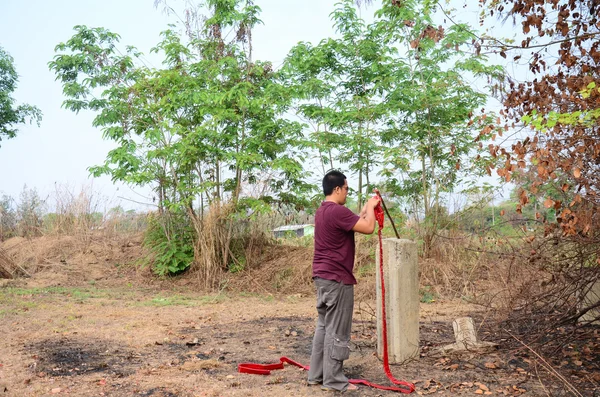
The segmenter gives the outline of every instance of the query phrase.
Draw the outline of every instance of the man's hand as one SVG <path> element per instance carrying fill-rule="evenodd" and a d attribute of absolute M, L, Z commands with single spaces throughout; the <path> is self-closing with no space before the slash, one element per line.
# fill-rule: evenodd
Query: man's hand
<path fill-rule="evenodd" d="M 377 207 L 380 203 L 380 197 L 377 195 L 368 200 L 366 204 L 367 206 L 371 206 L 373 209 Z"/>
<path fill-rule="evenodd" d="M 360 218 L 365 218 L 365 217 L 367 213 L 367 209 L 370 207 L 372 209 L 376 208 L 380 203 L 380 199 L 379 196 L 375 196 L 371 198 L 364 204 L 364 205 L 359 214 Z"/>
<path fill-rule="evenodd" d="M 371 234 L 375 229 L 375 220 L 374 209 L 380 202 L 379 196 L 374 196 L 367 201 L 363 207 L 359 215 L 360 217 L 359 221 L 355 225 L 352 230 L 364 234 Z"/>

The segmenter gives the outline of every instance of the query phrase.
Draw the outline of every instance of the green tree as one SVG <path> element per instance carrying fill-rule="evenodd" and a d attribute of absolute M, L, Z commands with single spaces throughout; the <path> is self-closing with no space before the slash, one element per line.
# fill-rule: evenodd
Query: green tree
<path fill-rule="evenodd" d="M 104 165 L 90 168 L 94 175 L 108 174 L 115 180 L 137 185 L 151 185 L 156 192 L 164 235 L 169 241 L 186 228 L 179 223 L 187 221 L 193 225 L 196 262 L 210 256 L 212 265 L 225 270 L 230 259 L 233 224 L 248 213 L 267 210 L 274 200 L 303 204 L 303 194 L 308 187 L 303 181 L 302 157 L 303 141 L 301 124 L 283 117 L 289 108 L 291 97 L 270 63 L 252 60 L 251 32 L 258 20 L 259 9 L 250 2 L 210 0 L 205 3 L 208 15 L 202 18 L 201 28 L 187 38 L 179 36 L 173 29 L 163 32 L 163 39 L 152 51 L 164 55 L 164 68 L 156 70 L 145 67 L 139 60 L 140 53 L 131 46 L 123 52 L 118 50 L 119 36 L 102 28 L 76 27 L 76 34 L 68 41 L 57 46 L 57 56 L 49 65 L 62 83 L 66 99 L 63 105 L 72 111 L 87 109 L 98 112 L 93 124 L 102 129 L 104 137 L 117 143 L 117 147 L 109 153 Z M 205 209 L 210 207 L 213 214 L 219 213 L 226 219 L 217 221 L 219 234 L 209 246 L 203 246 Z M 248 197 L 242 186 L 263 183 L 266 187 L 260 197 Z M 226 31 L 233 31 L 232 40 L 226 40 Z"/>
<path fill-rule="evenodd" d="M 18 131 L 18 126 L 27 122 L 35 122 L 39 125 L 42 115 L 41 111 L 37 107 L 27 104 L 17 105 L 15 100 L 12 95 L 16 88 L 18 80 L 18 76 L 14 64 L 14 59 L 0 46 L 0 142 L 4 138 L 11 138 L 15 137 Z"/>
<path fill-rule="evenodd" d="M 311 134 L 313 147 L 317 149 L 323 173 L 329 168 L 347 166 L 358 178 L 358 208 L 362 206 L 364 194 L 368 194 L 376 166 L 380 164 L 383 151 L 380 138 L 382 126 L 389 114 L 389 110 L 399 98 L 386 98 L 385 93 L 390 91 L 398 80 L 403 79 L 403 62 L 398 59 L 396 49 L 384 41 L 380 27 L 376 24 L 367 25 L 358 15 L 352 1 L 345 0 L 337 3 L 334 11 L 331 15 L 334 27 L 340 37 L 324 39 L 316 46 L 301 42 L 291 49 L 285 63 L 284 69 L 299 100 L 297 113 L 315 127 Z"/>
<path fill-rule="evenodd" d="M 375 14 L 374 23 L 366 24 L 359 16 L 352 0 L 338 2 L 331 16 L 339 38 L 322 40 L 316 47 L 302 42 L 292 49 L 286 63 L 300 102 L 298 106 L 299 114 L 316 126 L 311 137 L 321 156 L 322 169 L 345 165 L 358 175 L 359 192 L 368 193 L 375 171 L 384 178 L 388 197 L 411 202 L 412 212 L 424 221 L 420 230 L 427 256 L 440 223 L 442 197 L 467 181 L 474 185 L 490 160 L 483 155 L 481 141 L 492 136 L 493 114 L 477 111 L 486 104 L 487 96 L 470 82 L 480 77 L 494 79 L 503 76 L 501 67 L 487 65 L 487 59 L 470 45 L 475 37 L 468 25 L 455 23 L 447 17 L 444 27 L 437 23 L 439 7 L 436 2 L 425 0 L 392 1 L 385 0 Z"/>
<path fill-rule="evenodd" d="M 404 77 L 386 97 L 402 99 L 387 102 L 395 108 L 382 133 L 382 141 L 391 148 L 385 152 L 386 165 L 382 173 L 390 182 L 389 189 L 399 195 L 412 198 L 418 213 L 424 216 L 424 226 L 422 234 L 426 256 L 432 246 L 439 221 L 438 217 L 441 197 L 482 173 L 489 160 L 483 157 L 481 141 L 492 136 L 493 114 L 483 112 L 476 114 L 486 103 L 487 95 L 476 88 L 469 79 L 482 77 L 491 80 L 503 77 L 500 66 L 488 65 L 486 57 L 473 50 L 472 43 L 475 37 L 470 26 L 454 22 L 447 14 L 444 25 L 437 23 L 440 7 L 438 3 L 426 0 L 403 1 L 401 5 L 397 1 L 385 0 L 381 9 L 377 11 L 380 29 L 387 34 L 386 42 L 404 50 Z M 410 160 L 399 163 L 397 159 L 406 158 L 408 153 Z"/>

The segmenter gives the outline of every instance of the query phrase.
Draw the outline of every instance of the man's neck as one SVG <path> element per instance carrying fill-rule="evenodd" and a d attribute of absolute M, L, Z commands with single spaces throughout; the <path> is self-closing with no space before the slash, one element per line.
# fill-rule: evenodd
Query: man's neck
<path fill-rule="evenodd" d="M 330 195 L 325 197 L 325 201 L 333 202 L 334 203 L 339 205 L 343 205 L 343 204 L 339 202 L 339 201 L 334 195 Z"/>

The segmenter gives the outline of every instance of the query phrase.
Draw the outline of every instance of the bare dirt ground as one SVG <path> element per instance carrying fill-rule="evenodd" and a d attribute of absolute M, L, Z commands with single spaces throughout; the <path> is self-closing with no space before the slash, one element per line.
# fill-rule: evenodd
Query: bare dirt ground
<path fill-rule="evenodd" d="M 312 291 L 298 287 L 294 294 L 269 293 L 266 287 L 257 288 L 259 292 L 245 292 L 234 286 L 252 284 L 246 277 L 243 281 L 232 279 L 222 293 L 208 295 L 198 292 L 193 281 L 185 277 L 174 280 L 155 280 L 149 273 L 124 264 L 139 255 L 139 241 L 125 241 L 88 246 L 86 253 L 75 255 L 66 251 L 67 242 L 63 241 L 46 253 L 39 247 L 33 248 L 24 241 L 7 241 L 3 247 L 20 261 L 31 260 L 26 267 L 33 277 L 0 281 L 0 396 L 261 396 L 323 396 L 332 395 L 306 383 L 306 372 L 290 365 L 267 376 L 239 374 L 236 366 L 242 362 L 272 363 L 284 355 L 307 365 L 316 316 Z M 485 354 L 472 353 L 445 357 L 431 354 L 435 348 L 453 342 L 452 320 L 463 315 L 472 315 L 480 325 L 487 315 L 482 309 L 461 301 L 421 303 L 421 358 L 412 362 L 391 367 L 395 377 L 415 383 L 418 395 L 499 395 L 518 396 L 569 395 L 566 386 L 540 367 L 534 356 L 525 350 L 502 351 L 502 340 L 484 327 L 480 331 L 480 338 L 500 342 L 500 350 Z M 374 316 L 375 300 L 359 295 L 354 316 L 351 357 L 345 364 L 347 376 L 390 385 L 376 356 L 376 326 Z M 588 378 L 587 386 L 578 391 L 582 395 L 594 395 L 594 382 L 600 381 L 597 371 L 579 371 L 577 367 L 590 368 L 598 361 L 598 351 L 590 350 L 565 363 L 563 376 Z M 349 395 L 383 396 L 395 393 L 362 387 Z M 306 258 L 306 250 L 282 247 L 294 258 Z M 268 264 L 288 269 L 290 261 L 282 256 Z M 596 329 L 595 347 L 600 346 L 600 336 Z"/>

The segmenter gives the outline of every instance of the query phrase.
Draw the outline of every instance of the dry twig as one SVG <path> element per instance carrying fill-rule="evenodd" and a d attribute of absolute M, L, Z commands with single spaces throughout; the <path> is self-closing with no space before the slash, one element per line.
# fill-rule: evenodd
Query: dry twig
<path fill-rule="evenodd" d="M 523 342 L 509 331 L 505 329 L 503 330 L 508 333 L 508 334 L 530 351 L 539 359 L 541 365 L 551 374 L 558 378 L 567 388 L 572 394 L 578 397 L 583 397 L 583 395 L 564 377 L 557 371 L 539 354 L 529 346 Z"/>

